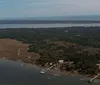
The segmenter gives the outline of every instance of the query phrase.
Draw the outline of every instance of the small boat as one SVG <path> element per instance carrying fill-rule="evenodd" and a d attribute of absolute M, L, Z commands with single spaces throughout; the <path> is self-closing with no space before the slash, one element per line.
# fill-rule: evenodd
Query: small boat
<path fill-rule="evenodd" d="M 52 66 L 44 70 L 43 68 L 40 72 L 42 74 L 43 74 L 47 72 L 52 68 L 55 66 L 53 64 Z"/>
<path fill-rule="evenodd" d="M 42 74 L 46 73 L 45 72 L 45 70 L 43 69 L 39 72 Z"/>
<path fill-rule="evenodd" d="M 80 78 L 81 81 L 84 81 L 86 79 Z"/>
<path fill-rule="evenodd" d="M 46 72 L 40 71 L 41 74 L 44 74 Z"/>
<path fill-rule="evenodd" d="M 51 77 L 48 77 L 48 79 L 51 79 Z"/>
<path fill-rule="evenodd" d="M 24 64 L 21 64 L 21 66 L 24 66 Z"/>

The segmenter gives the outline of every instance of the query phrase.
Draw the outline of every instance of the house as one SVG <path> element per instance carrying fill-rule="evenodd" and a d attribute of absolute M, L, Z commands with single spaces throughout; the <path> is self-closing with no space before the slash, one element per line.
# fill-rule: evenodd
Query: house
<path fill-rule="evenodd" d="M 100 59 L 96 65 L 100 71 Z"/>
<path fill-rule="evenodd" d="M 63 64 L 64 62 L 64 60 L 59 60 L 58 62 L 59 64 Z"/>
<path fill-rule="evenodd" d="M 99 64 L 95 64 L 97 65 L 99 70 L 100 70 L 100 62 Z"/>

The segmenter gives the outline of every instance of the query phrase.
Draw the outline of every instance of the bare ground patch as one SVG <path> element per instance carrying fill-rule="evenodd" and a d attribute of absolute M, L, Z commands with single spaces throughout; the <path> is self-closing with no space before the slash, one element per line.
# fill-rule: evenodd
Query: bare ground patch
<path fill-rule="evenodd" d="M 29 44 L 25 44 L 19 41 L 11 39 L 0 39 L 0 58 L 4 58 L 12 60 L 19 60 L 19 59 L 25 62 L 32 63 L 33 61 L 38 59 L 39 57 L 39 55 L 35 53 L 31 52 L 28 52 L 28 48 Z"/>

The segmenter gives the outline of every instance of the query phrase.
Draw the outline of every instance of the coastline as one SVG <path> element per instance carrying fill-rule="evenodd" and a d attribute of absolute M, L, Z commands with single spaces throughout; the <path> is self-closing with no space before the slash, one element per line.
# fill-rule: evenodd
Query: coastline
<path fill-rule="evenodd" d="M 43 69 L 48 69 L 45 67 L 34 64 L 30 63 L 26 63 L 21 60 L 17 60 L 17 61 L 5 59 L 6 60 L 11 61 L 15 63 L 17 62 L 19 64 L 20 68 L 24 68 L 36 70 L 39 75 L 44 76 L 48 79 L 51 79 L 55 77 L 59 78 L 66 77 L 64 78 L 71 77 L 73 78 L 71 79 L 76 78 L 78 78 L 80 82 L 84 82 L 89 83 L 87 81 L 91 79 L 91 77 L 88 77 L 85 75 L 78 74 L 73 76 L 72 74 L 66 75 L 65 72 L 57 70 L 59 71 L 57 72 L 54 70 L 57 74 L 57 75 L 53 73 L 54 74 L 49 73 L 51 74 L 45 73 L 47 74 L 42 74 L 39 72 Z M 100 81 L 100 79 L 96 79 L 96 80 L 92 82 L 94 83 L 99 83 Z M 2 59 L 1 57 L 0 59 Z M 51 68 L 51 70 L 52 70 L 52 69 Z"/>
<path fill-rule="evenodd" d="M 58 70 L 54 69 L 50 69 L 49 71 L 45 73 L 46 75 L 59 76 L 73 76 L 73 77 L 77 76 L 81 77 L 80 80 L 83 81 L 88 81 L 96 75 L 88 75 L 77 73 L 76 73 L 69 71 L 63 71 L 59 69 Z M 21 66 L 29 66 L 27 67 L 32 66 L 30 67 L 34 68 L 40 72 L 42 69 L 46 70 L 47 69 L 49 68 L 43 66 L 37 65 L 33 63 L 29 63 L 25 62 L 22 60 L 14 60 L 2 58 L 0 58 L 1 59 L 9 60 L 17 62 L 21 62 Z M 95 80 L 100 80 L 100 78 L 96 78 Z M 40 74 L 41 74 L 42 73 L 40 73 Z"/>
<path fill-rule="evenodd" d="M 47 69 L 47 67 L 42 66 L 35 64 L 34 60 L 35 61 L 39 58 L 39 54 L 38 56 L 37 54 L 32 52 L 33 53 L 27 52 L 27 47 L 28 49 L 29 44 L 24 44 L 16 40 L 10 39 L 0 39 L 0 42 L 1 46 L 0 49 L 1 47 L 0 51 L 0 55 L 1 53 L 0 59 L 5 59 L 15 61 L 22 61 L 25 65 L 30 64 L 36 66 L 37 69 L 37 66 L 40 70 L 45 69 Z M 63 71 L 59 69 L 57 70 L 53 69 L 50 69 L 51 74 L 65 75 L 65 76 L 69 75 L 74 76 L 80 75 L 92 78 L 96 75 L 88 75 L 77 73 L 79 72 L 75 73 L 70 71 Z M 20 48 L 21 52 L 20 55 L 17 55 L 17 52 L 20 47 L 21 49 Z M 30 56 L 32 57 L 29 57 Z M 100 77 L 99 78 L 100 80 Z"/>

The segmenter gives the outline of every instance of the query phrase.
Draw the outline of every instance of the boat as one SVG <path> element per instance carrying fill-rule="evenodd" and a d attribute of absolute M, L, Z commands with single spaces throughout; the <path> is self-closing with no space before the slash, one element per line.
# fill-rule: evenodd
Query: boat
<path fill-rule="evenodd" d="M 22 66 L 24 66 L 23 62 L 21 65 Z"/>
<path fill-rule="evenodd" d="M 54 65 L 50 67 L 45 70 L 43 69 L 39 72 L 42 74 L 43 74 L 52 68 Z"/>
<path fill-rule="evenodd" d="M 42 74 L 46 73 L 45 72 L 45 70 L 43 69 L 39 72 Z"/>
<path fill-rule="evenodd" d="M 41 74 L 44 74 L 46 72 L 40 71 Z"/>
<path fill-rule="evenodd" d="M 86 79 L 80 78 L 81 81 L 84 81 Z"/>

